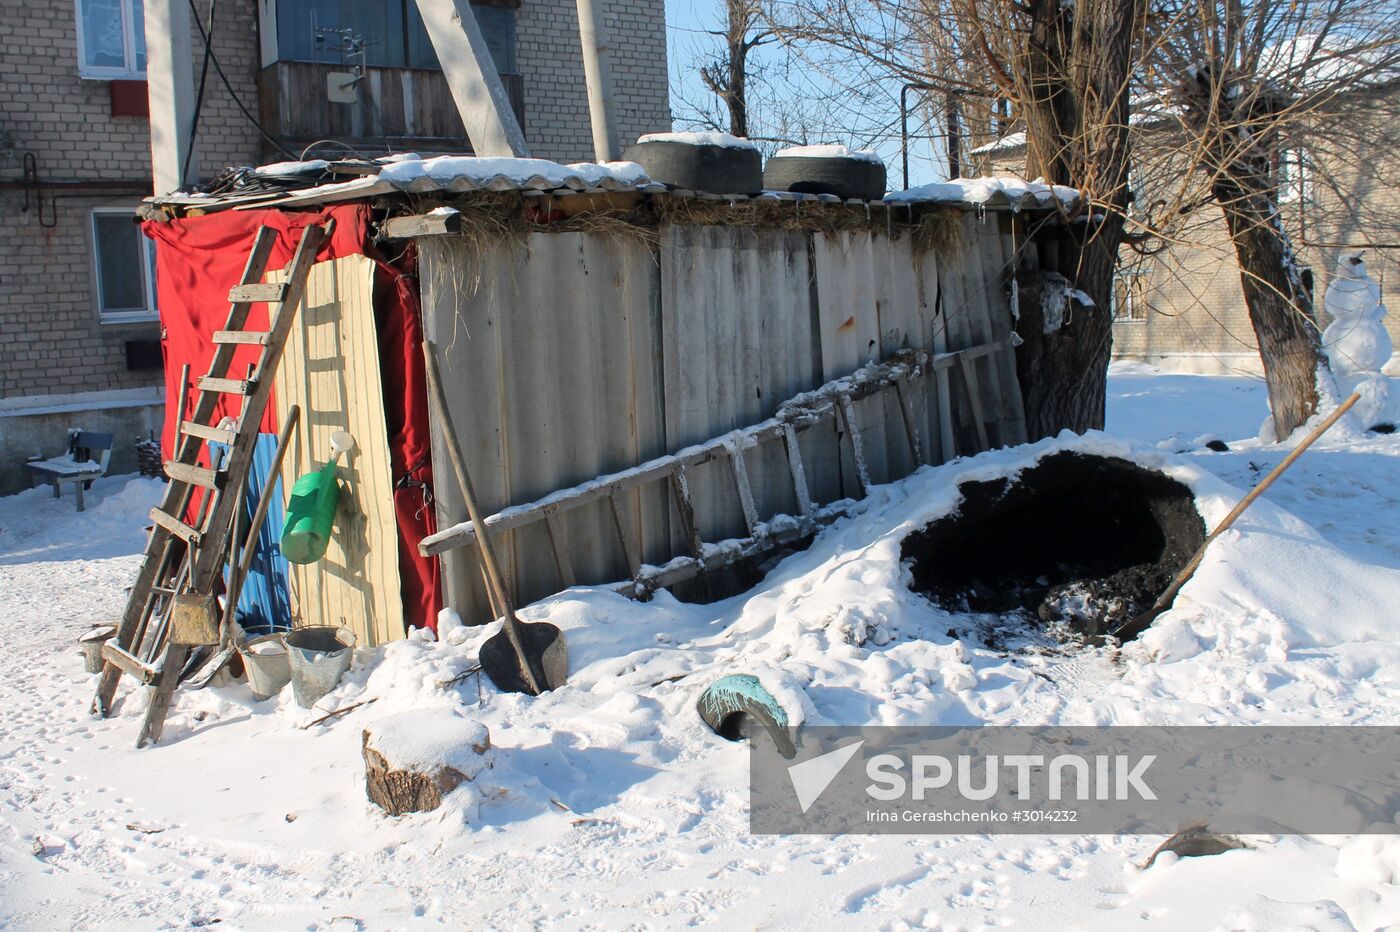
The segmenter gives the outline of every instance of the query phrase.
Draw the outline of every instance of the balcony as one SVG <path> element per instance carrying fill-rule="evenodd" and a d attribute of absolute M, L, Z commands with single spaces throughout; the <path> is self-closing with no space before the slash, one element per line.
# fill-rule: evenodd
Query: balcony
<path fill-rule="evenodd" d="M 262 69 L 258 75 L 259 117 L 265 129 L 288 149 L 297 152 L 316 140 L 335 139 L 369 154 L 388 150 L 430 152 L 470 152 L 470 145 L 444 75 L 439 70 L 368 67 L 358 86 L 358 97 L 355 103 L 332 103 L 327 94 L 327 74 L 350 70 L 344 65 L 281 60 Z M 518 121 L 525 127 L 523 76 L 516 74 L 500 74 Z"/>

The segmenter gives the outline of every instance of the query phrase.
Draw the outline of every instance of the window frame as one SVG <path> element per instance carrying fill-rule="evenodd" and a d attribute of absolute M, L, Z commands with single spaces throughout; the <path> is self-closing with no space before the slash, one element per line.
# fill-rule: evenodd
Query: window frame
<path fill-rule="evenodd" d="M 74 8 L 76 28 L 77 58 L 79 76 L 84 79 L 108 81 L 115 80 L 146 80 L 146 71 L 136 69 L 136 44 L 134 32 L 138 27 L 144 30 L 144 23 L 135 23 L 134 0 L 119 0 L 122 14 L 123 55 L 125 64 L 120 68 L 88 65 L 86 61 L 86 55 L 83 7 L 90 0 L 74 0 Z"/>
<path fill-rule="evenodd" d="M 1311 167 L 1303 148 L 1295 148 L 1278 149 L 1275 166 L 1275 194 L 1278 205 L 1310 203 L 1312 198 L 1312 178 Z M 1285 177 L 1285 167 L 1292 167 Z"/>
<path fill-rule="evenodd" d="M 142 247 L 138 249 L 142 267 L 142 290 L 146 306 L 140 309 L 128 308 L 108 310 L 104 305 L 102 290 L 102 262 L 97 225 L 98 217 L 116 215 L 130 219 L 136 215 L 133 207 L 94 207 L 89 209 L 88 230 L 90 241 L 90 266 L 93 284 L 93 301 L 100 325 L 124 325 L 154 323 L 159 321 L 158 298 L 156 289 L 155 242 L 142 235 L 138 227 L 133 224 L 133 231 Z"/>
<path fill-rule="evenodd" d="M 1145 296 L 1145 285 L 1146 271 L 1139 269 L 1119 269 L 1113 273 L 1110 294 L 1110 324 L 1146 322 L 1150 308 L 1144 300 L 1141 308 L 1137 307 L 1139 299 Z M 1120 283 L 1125 286 L 1128 300 L 1127 314 L 1121 313 L 1119 294 Z"/>

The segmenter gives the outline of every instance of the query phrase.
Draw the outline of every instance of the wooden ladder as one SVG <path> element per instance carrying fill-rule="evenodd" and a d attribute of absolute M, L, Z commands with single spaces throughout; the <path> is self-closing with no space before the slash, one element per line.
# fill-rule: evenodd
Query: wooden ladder
<path fill-rule="evenodd" d="M 103 666 L 92 712 L 103 717 L 109 716 L 122 673 L 155 688 L 136 746 L 157 742 L 191 646 L 171 636 L 171 613 L 176 596 L 203 596 L 211 605 L 219 586 L 241 496 L 250 471 L 259 428 L 272 391 L 273 379 L 319 250 L 330 233 L 331 223 L 305 227 L 283 283 L 261 282 L 278 235 L 272 228 L 259 227 L 242 277 L 227 296 L 231 304 L 224 327 L 213 334 L 214 351 L 207 375 L 196 379 L 198 395 L 192 417 L 178 426 L 176 458 L 164 464 L 169 483 L 162 504 L 149 513 L 154 524 L 116 635 L 102 647 Z M 222 394 L 243 397 L 242 414 L 232 427 L 210 424 Z M 230 370 L 239 346 L 257 346 L 260 356 L 257 365 L 240 377 Z M 269 330 L 260 332 L 244 329 L 254 303 L 269 304 Z M 197 465 L 201 453 L 210 442 L 226 445 L 222 456 L 209 456 L 210 469 Z M 186 522 L 195 487 L 206 489 L 193 525 Z"/>

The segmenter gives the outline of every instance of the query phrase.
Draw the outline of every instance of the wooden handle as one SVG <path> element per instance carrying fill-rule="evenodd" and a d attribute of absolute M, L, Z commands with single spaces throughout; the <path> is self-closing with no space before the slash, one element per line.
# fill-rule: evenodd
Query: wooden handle
<path fill-rule="evenodd" d="M 496 604 L 502 615 L 504 629 L 516 655 L 522 677 L 535 695 L 539 695 L 542 690 L 527 657 L 519 632 L 513 604 L 486 532 L 486 524 L 480 513 L 465 461 L 452 424 L 435 357 L 435 344 L 425 339 L 423 346 L 427 383 L 438 412 L 446 446 L 460 485 L 490 587 L 494 593 Z"/>
<path fill-rule="evenodd" d="M 1158 598 L 1152 607 L 1153 611 L 1159 610 L 1169 604 L 1176 594 L 1192 576 L 1203 560 L 1206 549 L 1220 534 L 1229 529 L 1242 513 L 1288 469 L 1297 459 L 1360 399 L 1359 393 L 1353 393 L 1306 437 L 1240 501 L 1206 539 L 1164 592 Z"/>

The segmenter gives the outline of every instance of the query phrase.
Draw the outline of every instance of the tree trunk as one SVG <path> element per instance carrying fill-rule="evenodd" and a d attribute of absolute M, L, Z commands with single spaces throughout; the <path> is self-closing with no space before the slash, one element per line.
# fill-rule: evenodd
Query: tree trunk
<path fill-rule="evenodd" d="M 1111 353 L 1111 297 L 1127 202 L 1128 140 L 1128 79 L 1143 0 L 1031 0 L 1031 28 L 1018 68 L 1027 134 L 1027 176 L 1080 188 L 1084 217 L 1044 250 L 1055 253 L 1052 267 L 1093 300 L 1094 307 L 1073 306 L 1062 325 L 1045 333 L 1043 309 L 1031 301 L 1022 306 L 1017 332 L 1022 341 L 1016 356 L 1030 440 L 1051 436 L 1066 428 L 1079 432 L 1104 427 L 1107 371 Z"/>
<path fill-rule="evenodd" d="M 1276 437 L 1283 440 L 1316 413 L 1319 400 L 1318 385 L 1319 369 L 1327 366 L 1315 320 L 1312 298 L 1302 283 L 1292 248 L 1281 228 L 1278 210 L 1265 190 L 1246 194 L 1238 183 L 1224 179 L 1214 185 L 1216 198 L 1220 202 L 1235 248 L 1245 300 L 1263 364 Z"/>

